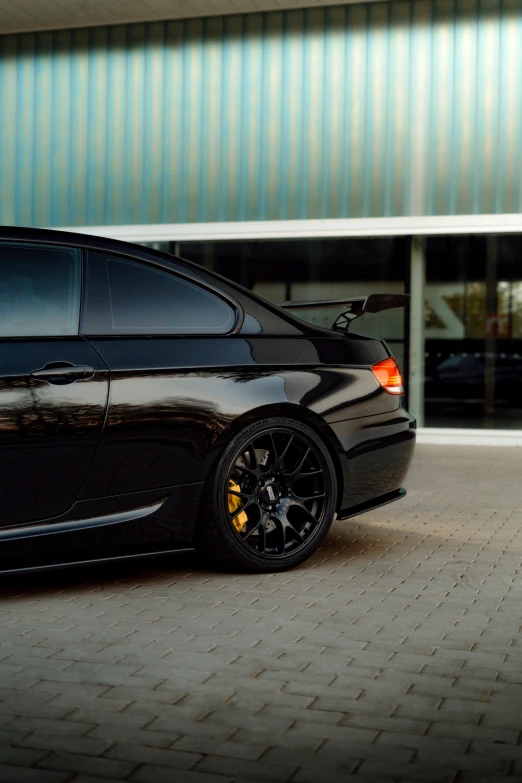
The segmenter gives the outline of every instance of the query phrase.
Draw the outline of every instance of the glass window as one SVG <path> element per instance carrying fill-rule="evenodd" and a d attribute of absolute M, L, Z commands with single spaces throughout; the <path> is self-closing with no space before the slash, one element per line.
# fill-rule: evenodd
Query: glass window
<path fill-rule="evenodd" d="M 16 243 L 1 243 L 0 248 L 0 337 L 30 337 L 78 335 L 80 304 L 81 259 L 79 250 L 71 248 L 62 248 L 36 244 Z"/>
<path fill-rule="evenodd" d="M 429 426 L 506 428 L 522 426 L 522 270 L 520 260 L 522 256 L 522 236 L 485 236 L 428 237 L 426 247 L 425 389 L 425 425 Z"/>
<path fill-rule="evenodd" d="M 167 272 L 147 264 L 117 257 L 108 257 L 97 252 L 89 255 L 89 311 L 87 333 L 98 334 L 188 334 L 192 333 L 213 334 L 223 334 L 232 330 L 236 317 L 234 309 L 218 296 L 174 273 Z"/>
<path fill-rule="evenodd" d="M 404 293 L 409 259 L 409 249 L 407 238 L 368 238 L 286 240 L 228 241 L 208 243 L 184 242 L 180 244 L 180 255 L 217 272 L 241 284 L 267 299 L 278 304 L 286 300 L 334 299 L 367 295 L 371 293 Z M 405 370 L 404 332 L 405 310 L 401 308 L 363 316 L 352 327 L 352 331 L 367 336 L 386 339 L 403 370 Z M 335 310 L 298 311 L 293 314 L 319 326 L 330 327 L 338 314 Z"/>

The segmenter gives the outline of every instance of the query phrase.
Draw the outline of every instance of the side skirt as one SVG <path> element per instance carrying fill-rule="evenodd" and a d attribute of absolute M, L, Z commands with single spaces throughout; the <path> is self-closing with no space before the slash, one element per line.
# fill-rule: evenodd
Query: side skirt
<path fill-rule="evenodd" d="M 134 553 L 126 555 L 103 557 L 92 559 L 67 562 L 61 562 L 57 564 L 49 564 L 38 566 L 32 566 L 9 569 L 0 569 L 0 577 L 31 572 L 54 571 L 59 569 L 72 568 L 86 566 L 101 565 L 111 562 L 120 562 L 142 558 L 152 558 L 162 556 L 196 552 L 194 548 L 184 548 L 180 549 L 164 550 L 139 553 Z"/>
<path fill-rule="evenodd" d="M 0 574 L 56 568 L 84 563 L 94 563 L 181 551 L 192 551 L 194 547 L 194 532 L 203 482 L 87 501 L 76 504 L 65 519 L 61 518 L 0 529 Z"/>
<path fill-rule="evenodd" d="M 25 539 L 40 536 L 46 536 L 84 530 L 92 528 L 125 523 L 144 518 L 158 511 L 168 498 L 166 497 L 151 505 L 141 507 L 122 512 L 83 519 L 70 520 L 61 522 L 43 523 L 35 525 L 21 525 L 14 527 L 0 529 L 0 541 L 4 540 Z"/>

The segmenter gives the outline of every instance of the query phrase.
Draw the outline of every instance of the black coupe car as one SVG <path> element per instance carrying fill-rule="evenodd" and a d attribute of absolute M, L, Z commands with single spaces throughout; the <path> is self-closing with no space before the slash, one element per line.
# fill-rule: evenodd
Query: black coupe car
<path fill-rule="evenodd" d="M 402 485 L 414 447 L 415 422 L 403 407 L 401 374 L 385 343 L 347 332 L 351 321 L 365 312 L 405 305 L 407 297 L 383 295 L 337 302 L 271 304 L 240 286 L 187 261 L 139 246 L 80 234 L 29 229 L 4 228 L 0 230 L 0 570 L 6 572 L 198 549 L 219 566 L 254 571 L 280 571 L 300 564 L 322 543 L 334 517 L 342 520 L 404 496 Z M 291 313 L 292 309 L 333 305 L 344 310 L 330 330 L 313 327 Z"/>

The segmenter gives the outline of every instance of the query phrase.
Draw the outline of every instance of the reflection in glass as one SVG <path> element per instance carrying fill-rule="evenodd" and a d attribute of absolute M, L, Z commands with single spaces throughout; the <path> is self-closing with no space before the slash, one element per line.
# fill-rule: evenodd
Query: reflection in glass
<path fill-rule="evenodd" d="M 24 243 L 7 242 L 0 244 L 0 337 L 30 337 L 77 335 L 80 307 L 80 252 L 74 249 Z"/>
<path fill-rule="evenodd" d="M 372 293 L 404 293 L 409 252 L 407 239 L 401 238 L 379 238 L 370 239 L 268 240 L 205 243 L 183 242 L 179 249 L 180 255 L 226 276 L 271 301 L 278 303 L 289 300 L 337 299 L 343 297 L 363 296 Z M 405 311 L 401 309 L 366 315 L 351 329 L 363 336 L 385 338 L 404 371 L 404 333 Z M 311 323 L 323 327 L 330 327 L 342 309 L 338 312 L 331 310 L 309 310 L 293 313 Z"/>
<path fill-rule="evenodd" d="M 431 237 L 427 241 L 425 332 L 425 426 L 522 427 L 522 271 L 519 260 L 522 253 L 522 236 L 461 236 L 457 237 Z"/>
<path fill-rule="evenodd" d="M 151 332 L 172 333 L 185 332 L 226 333 L 232 329 L 235 319 L 235 314 L 230 306 L 221 299 L 208 291 L 176 275 L 142 264 L 116 258 L 106 258 L 106 266 L 110 290 L 111 326 L 113 332 L 121 331 L 136 334 Z"/>

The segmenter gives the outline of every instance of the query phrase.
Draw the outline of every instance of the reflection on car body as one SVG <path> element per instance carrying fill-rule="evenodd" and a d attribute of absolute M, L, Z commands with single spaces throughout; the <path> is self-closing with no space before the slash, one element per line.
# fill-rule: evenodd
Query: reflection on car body
<path fill-rule="evenodd" d="M 404 496 L 402 485 L 412 453 L 416 425 L 402 404 L 402 378 L 384 341 L 315 327 L 233 283 L 184 260 L 135 245 L 71 233 L 12 228 L 0 231 L 0 483 L 2 555 L 0 569 L 6 571 L 198 549 L 216 564 L 257 571 L 283 570 L 302 562 L 321 544 L 335 515 L 343 519 Z M 348 321 L 371 307 L 398 306 L 405 302 L 377 298 L 347 302 Z"/>

